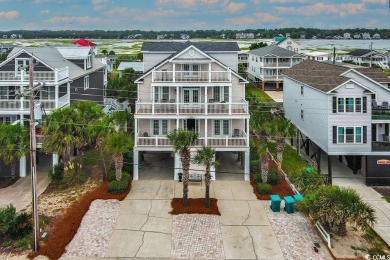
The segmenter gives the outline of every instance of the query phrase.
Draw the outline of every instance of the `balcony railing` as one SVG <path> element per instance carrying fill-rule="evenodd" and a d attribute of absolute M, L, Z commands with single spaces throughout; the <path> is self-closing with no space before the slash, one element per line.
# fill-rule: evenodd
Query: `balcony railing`
<path fill-rule="evenodd" d="M 152 82 L 231 82 L 231 71 L 174 71 L 176 72 L 170 71 L 152 71 Z"/>
<path fill-rule="evenodd" d="M 283 75 L 277 75 L 279 76 L 273 75 L 260 75 L 260 79 L 261 78 L 264 80 L 283 80 Z"/>
<path fill-rule="evenodd" d="M 223 147 L 248 147 L 248 136 L 244 131 L 242 137 L 231 137 L 227 136 L 221 137 L 198 137 L 198 138 L 193 146 L 196 147 L 201 147 L 207 145 L 207 146 L 224 148 Z M 136 146 L 149 147 L 173 147 L 169 139 L 165 136 L 141 136 L 141 132 L 138 132 L 136 143 Z"/>
<path fill-rule="evenodd" d="M 65 79 L 69 78 L 69 70 L 66 66 L 65 68 L 56 69 L 53 71 L 34 71 L 33 73 L 33 77 L 35 82 L 42 81 L 48 83 L 48 82 L 52 82 L 57 83 Z M 29 80 L 29 73 L 27 72 L 21 71 L 16 74 L 15 71 L 0 71 L 0 81 L 15 82 L 28 82 Z"/>
<path fill-rule="evenodd" d="M 379 104 L 373 102 L 372 111 L 372 119 L 381 120 L 390 120 L 390 109 L 389 104 L 390 102 L 383 102 Z"/>
<path fill-rule="evenodd" d="M 0 100 L 0 110 L 29 110 L 29 100 L 25 100 L 21 101 L 20 99 L 14 100 L 6 99 L 8 100 Z M 63 95 L 65 96 L 61 96 L 58 100 L 58 106 L 56 107 L 56 99 L 48 100 L 39 99 L 41 100 L 35 100 L 36 103 L 41 103 L 41 104 L 46 110 L 50 110 L 63 107 L 64 106 L 68 104 L 69 104 L 70 100 L 69 99 L 69 95 Z"/>
<path fill-rule="evenodd" d="M 390 149 L 390 142 L 388 141 L 373 141 L 372 144 L 372 151 L 388 151 L 389 153 Z"/>
<path fill-rule="evenodd" d="M 162 103 L 144 102 L 136 101 L 136 109 L 135 113 L 139 115 L 145 114 L 146 115 L 187 115 L 189 114 L 206 115 L 222 114 L 227 115 L 243 115 L 248 114 L 248 103 L 245 99 L 241 102 L 235 103 L 169 103 Z"/>

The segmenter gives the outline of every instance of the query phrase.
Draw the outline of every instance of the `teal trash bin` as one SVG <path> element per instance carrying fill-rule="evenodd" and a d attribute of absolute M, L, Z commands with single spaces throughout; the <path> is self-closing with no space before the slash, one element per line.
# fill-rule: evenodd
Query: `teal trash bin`
<path fill-rule="evenodd" d="M 311 166 L 307 166 L 305 169 L 306 173 L 311 173 L 313 170 Z"/>
<path fill-rule="evenodd" d="M 288 214 L 293 213 L 294 213 L 294 203 L 296 202 L 293 197 L 289 196 L 285 196 L 287 197 L 284 197 L 285 202 L 285 206 L 284 209 Z"/>
<path fill-rule="evenodd" d="M 304 197 L 300 194 L 295 194 L 293 197 L 295 201 L 300 201 L 304 199 Z"/>
<path fill-rule="evenodd" d="M 280 212 L 281 197 L 280 199 L 279 195 L 270 195 L 271 201 L 271 203 L 270 208 L 271 208 L 273 212 Z"/>

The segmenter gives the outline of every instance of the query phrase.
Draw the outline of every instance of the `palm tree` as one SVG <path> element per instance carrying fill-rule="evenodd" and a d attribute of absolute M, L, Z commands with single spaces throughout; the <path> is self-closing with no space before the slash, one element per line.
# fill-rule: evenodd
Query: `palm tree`
<path fill-rule="evenodd" d="M 209 147 L 203 147 L 202 149 L 198 149 L 197 153 L 194 158 L 195 162 L 198 164 L 204 165 L 206 167 L 205 178 L 206 187 L 205 194 L 205 207 L 208 208 L 210 207 L 210 197 L 209 192 L 211 180 L 211 176 L 210 171 L 211 166 L 216 166 L 220 163 L 219 162 L 214 160 L 215 154 L 215 150 Z"/>
<path fill-rule="evenodd" d="M 14 178 L 16 174 L 16 169 L 17 161 L 22 157 L 29 153 L 29 129 L 26 127 L 19 124 L 15 125 L 6 125 L 0 124 L 0 158 L 6 163 L 4 164 L 10 165 L 11 169 L 11 177 Z"/>
<path fill-rule="evenodd" d="M 129 137 L 126 133 L 122 131 L 117 131 L 119 132 L 113 132 L 108 134 L 103 141 L 103 146 L 106 151 L 112 154 L 112 158 L 114 162 L 116 179 L 118 181 L 122 179 L 123 157 L 123 153 L 127 151 L 129 149 L 133 147 L 133 139 Z"/>
<path fill-rule="evenodd" d="M 265 183 L 266 183 L 268 179 L 269 165 L 268 151 L 267 144 L 266 140 L 262 139 L 258 139 L 256 143 L 257 148 L 257 152 L 259 156 L 259 160 L 260 166 L 259 164 L 259 169 L 261 169 L 261 174 L 262 182 Z"/>
<path fill-rule="evenodd" d="M 180 130 L 175 130 L 168 133 L 167 136 L 173 146 L 174 150 L 174 154 L 179 153 L 183 172 L 183 206 L 188 206 L 188 189 L 190 160 L 191 160 L 190 146 L 194 144 L 197 139 L 197 135 L 194 131 L 190 131 L 182 129 L 178 129 Z"/>
<path fill-rule="evenodd" d="M 285 138 L 290 137 L 294 135 L 296 131 L 295 126 L 290 122 L 292 121 L 279 117 L 274 120 L 268 124 L 266 126 L 266 130 L 272 137 L 273 135 L 276 140 L 277 146 L 277 160 L 280 165 L 282 164 L 283 158 L 283 154 L 285 146 Z"/>

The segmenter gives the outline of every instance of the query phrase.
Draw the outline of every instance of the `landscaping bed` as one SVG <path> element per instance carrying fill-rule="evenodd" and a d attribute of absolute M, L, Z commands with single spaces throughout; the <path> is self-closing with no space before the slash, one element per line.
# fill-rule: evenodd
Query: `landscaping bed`
<path fill-rule="evenodd" d="M 181 198 L 174 198 L 171 203 L 172 209 L 173 210 L 169 213 L 173 215 L 184 214 L 202 214 L 217 215 L 221 215 L 219 211 L 217 203 L 217 199 L 213 198 L 210 198 L 210 208 L 206 208 L 205 205 L 205 199 L 203 198 L 189 198 L 189 206 L 185 207 L 182 204 L 183 199 Z"/>

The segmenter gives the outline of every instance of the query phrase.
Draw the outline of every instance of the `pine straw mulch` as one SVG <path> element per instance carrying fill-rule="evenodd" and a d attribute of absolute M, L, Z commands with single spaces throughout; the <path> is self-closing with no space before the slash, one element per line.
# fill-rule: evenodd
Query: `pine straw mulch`
<path fill-rule="evenodd" d="M 221 215 L 219 211 L 217 203 L 217 199 L 213 198 L 210 198 L 210 208 L 206 208 L 205 205 L 205 199 L 203 198 L 190 198 L 189 201 L 189 206 L 185 207 L 182 204 L 183 199 L 181 198 L 174 198 L 171 202 L 172 210 L 173 211 L 169 212 L 169 213 L 173 215 L 184 214 L 200 214 L 217 215 Z"/>
<path fill-rule="evenodd" d="M 272 189 L 271 194 L 275 194 L 279 195 L 282 199 L 286 196 L 290 196 L 294 195 L 294 193 L 282 174 L 278 172 L 279 180 L 279 184 L 275 185 L 272 186 Z M 258 191 L 256 184 L 253 179 L 253 174 L 251 174 L 250 180 L 250 184 L 251 184 L 253 188 L 253 192 L 254 192 L 258 200 L 270 200 L 270 195 L 261 195 Z M 277 165 L 269 156 L 269 168 L 277 170 Z"/>
<path fill-rule="evenodd" d="M 42 244 L 37 252 L 31 253 L 27 256 L 31 259 L 39 255 L 44 255 L 51 259 L 59 259 L 65 251 L 65 247 L 69 244 L 77 232 L 84 216 L 89 209 L 90 205 L 94 200 L 99 199 L 107 200 L 110 199 L 124 200 L 129 192 L 132 184 L 130 182 L 129 187 L 124 193 L 118 194 L 112 194 L 107 192 L 108 182 L 103 182 L 98 187 L 82 196 L 79 200 L 74 203 L 65 211 L 63 215 L 56 220 L 48 234 L 48 238 L 47 242 Z"/>

